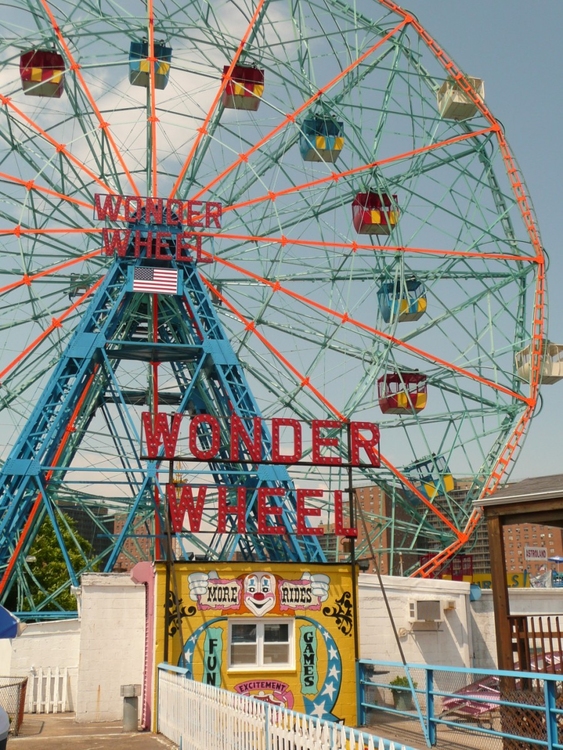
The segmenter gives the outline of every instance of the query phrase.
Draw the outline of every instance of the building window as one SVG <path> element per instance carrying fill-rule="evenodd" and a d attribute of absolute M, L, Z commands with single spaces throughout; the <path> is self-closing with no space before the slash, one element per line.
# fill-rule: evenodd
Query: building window
<path fill-rule="evenodd" d="M 294 626 L 293 620 L 285 619 L 281 621 L 272 619 L 256 621 L 245 619 L 234 619 L 229 621 L 229 668 L 243 669 L 250 668 L 260 668 L 265 670 L 275 668 L 294 668 L 293 640 Z"/>

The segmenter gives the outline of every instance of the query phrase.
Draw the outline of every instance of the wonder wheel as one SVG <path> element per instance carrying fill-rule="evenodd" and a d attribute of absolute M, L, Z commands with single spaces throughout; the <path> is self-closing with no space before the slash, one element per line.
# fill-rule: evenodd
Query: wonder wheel
<path fill-rule="evenodd" d="M 544 258 L 533 211 L 501 126 L 486 106 L 483 81 L 465 76 L 412 15 L 387 0 L 350 6 L 334 0 L 212 2 L 18 0 L 5 4 L 0 21 L 0 191 L 1 277 L 0 414 L 4 464 L 0 478 L 2 593 L 19 610 L 61 609 L 58 596 L 87 569 L 109 570 L 163 554 L 165 484 L 210 485 L 198 533 L 178 533 L 175 554 L 204 554 L 209 558 L 332 560 L 339 553 L 321 539 L 295 533 L 295 487 L 321 489 L 319 522 L 330 524 L 336 490 L 347 490 L 351 478 L 339 466 L 307 466 L 310 447 L 304 437 L 304 461 L 295 466 L 255 465 L 248 451 L 234 464 L 222 459 L 175 464 L 142 458 L 141 412 L 214 416 L 222 425 L 237 415 L 249 426 L 254 417 L 328 421 L 324 455 L 343 458 L 347 422 L 380 423 L 381 466 L 352 470 L 353 486 L 378 486 L 385 500 L 365 512 L 368 534 L 356 552 L 387 554 L 391 570 L 402 553 L 412 573 L 423 553 L 443 553 L 419 572 L 426 574 L 462 547 L 478 521 L 471 503 L 506 478 L 536 403 L 544 338 Z M 264 537 L 250 498 L 244 535 L 229 515 L 226 534 L 217 534 L 218 487 L 284 487 L 280 508 L 285 535 Z M 54 527 L 69 579 L 53 590 L 39 576 L 33 542 L 44 519 Z M 123 197 L 173 199 L 177 203 L 126 202 Z M 200 446 L 211 446 L 204 418 Z"/>

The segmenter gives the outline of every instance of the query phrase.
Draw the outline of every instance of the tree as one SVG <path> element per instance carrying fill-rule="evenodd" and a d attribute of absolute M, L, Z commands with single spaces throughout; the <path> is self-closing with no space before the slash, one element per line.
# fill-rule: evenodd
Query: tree
<path fill-rule="evenodd" d="M 36 606 L 60 588 L 66 584 L 66 588 L 57 595 L 55 599 L 43 608 L 52 611 L 57 610 L 72 611 L 76 610 L 76 599 L 70 591 L 70 580 L 68 570 L 52 524 L 48 514 L 43 521 L 28 554 L 28 563 L 31 573 L 27 578 L 29 589 Z M 77 546 L 77 542 L 86 555 L 90 556 L 92 549 L 91 544 L 77 533 L 75 521 L 66 514 L 61 514 L 59 521 L 59 526 L 72 567 L 76 573 L 83 569 L 86 563 Z M 31 609 L 29 603 L 24 602 L 24 609 Z"/>

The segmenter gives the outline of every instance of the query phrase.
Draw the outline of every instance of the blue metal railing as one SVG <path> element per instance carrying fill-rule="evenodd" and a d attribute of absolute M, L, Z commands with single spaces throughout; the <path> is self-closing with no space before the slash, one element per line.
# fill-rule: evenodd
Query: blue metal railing
<path fill-rule="evenodd" d="M 563 675 L 529 672 L 517 672 L 420 664 L 404 665 L 400 662 L 372 660 L 360 660 L 358 670 L 358 713 L 360 725 L 366 725 L 368 711 L 373 722 L 377 723 L 377 712 L 419 720 L 421 732 L 428 747 L 437 745 L 439 727 L 478 734 L 484 737 L 527 742 L 526 747 L 553 750 L 563 750 Z M 412 706 L 388 705 L 389 690 L 393 696 L 412 697 Z M 407 685 L 393 684 L 390 675 L 405 676 Z M 445 687 L 454 681 L 460 685 L 454 691 Z M 500 684 L 504 682 L 508 687 L 504 691 Z M 488 719 L 489 727 L 484 726 L 484 718 Z"/>

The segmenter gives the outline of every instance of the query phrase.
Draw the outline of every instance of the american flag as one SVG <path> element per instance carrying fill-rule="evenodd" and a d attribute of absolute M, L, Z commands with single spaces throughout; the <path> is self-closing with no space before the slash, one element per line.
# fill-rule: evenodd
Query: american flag
<path fill-rule="evenodd" d="M 171 269 L 165 269 L 149 267 L 135 267 L 133 278 L 133 291 L 158 294 L 177 294 L 178 280 L 178 271 Z"/>

